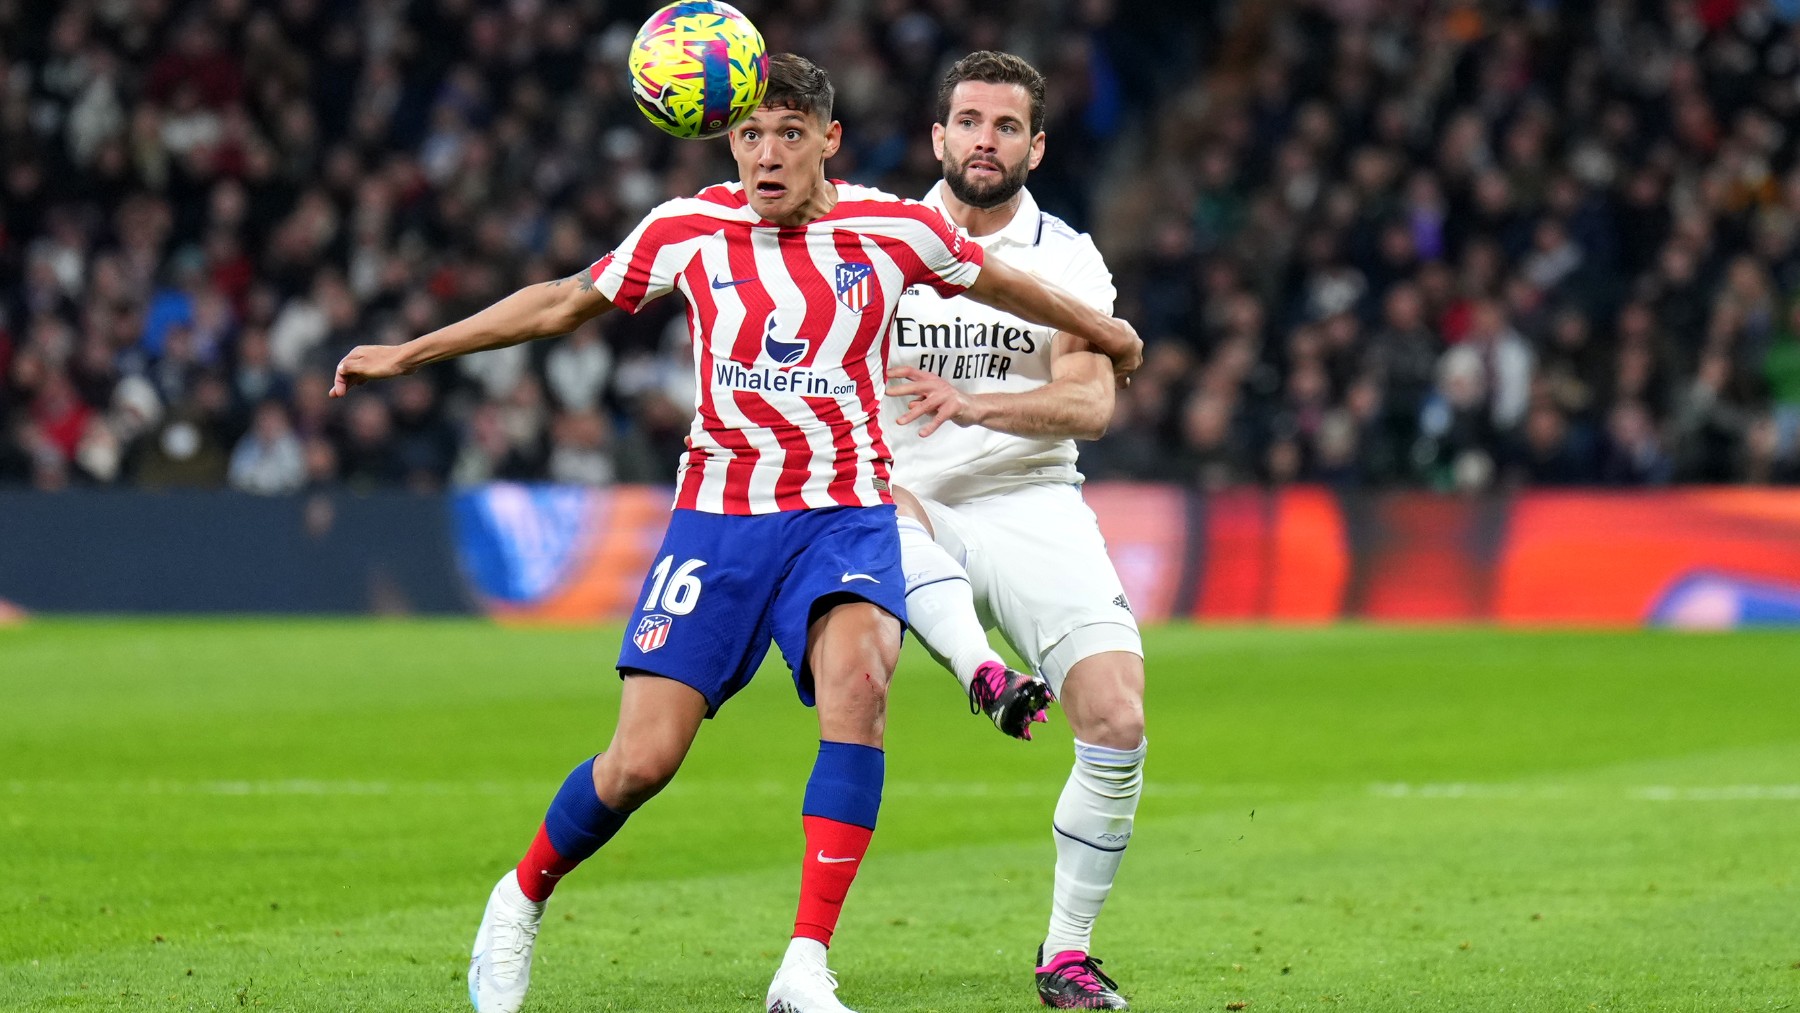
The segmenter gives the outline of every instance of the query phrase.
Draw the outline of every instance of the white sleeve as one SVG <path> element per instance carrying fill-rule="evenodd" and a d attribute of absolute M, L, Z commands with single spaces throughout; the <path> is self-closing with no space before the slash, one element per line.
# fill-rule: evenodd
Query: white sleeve
<path fill-rule="evenodd" d="M 1113 311 L 1117 295 L 1112 276 L 1096 246 L 1089 235 L 1081 233 L 1073 240 L 1062 244 L 1067 250 L 1060 259 L 1061 268 L 1050 281 L 1110 316 Z"/>

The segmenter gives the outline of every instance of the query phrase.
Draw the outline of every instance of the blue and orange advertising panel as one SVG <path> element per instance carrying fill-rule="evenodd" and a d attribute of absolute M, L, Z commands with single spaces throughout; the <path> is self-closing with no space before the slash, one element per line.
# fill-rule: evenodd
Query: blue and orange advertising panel
<path fill-rule="evenodd" d="M 1511 625 L 1666 625 L 1703 628 L 1800 624 L 1800 490 L 1700 489 L 1657 492 L 1533 492 L 1509 498 L 1472 499 L 1413 493 L 1355 496 L 1314 488 L 1236 490 L 1210 496 L 1155 484 L 1099 483 L 1085 489 L 1134 606 L 1145 620 L 1306 623 L 1348 620 L 1406 623 L 1487 622 Z M 620 618 L 631 611 L 666 520 L 671 496 L 667 489 L 630 487 L 600 490 L 498 485 L 460 493 L 453 504 L 459 566 L 486 610 L 505 621 L 579 622 Z"/>
<path fill-rule="evenodd" d="M 1507 546 L 1495 578 L 1494 617 L 1511 623 L 1653 623 L 1693 627 L 1730 627 L 1749 624 L 1800 623 L 1800 492 L 1745 489 L 1693 489 L 1644 495 L 1539 493 L 1519 499 L 1510 512 Z"/>
<path fill-rule="evenodd" d="M 567 623 L 622 618 L 632 611 L 654 552 L 660 542 L 673 497 L 669 489 L 657 487 L 621 487 L 605 490 L 571 487 L 498 484 L 458 493 L 452 501 L 459 567 L 484 608 L 495 617 L 506 621 Z"/>

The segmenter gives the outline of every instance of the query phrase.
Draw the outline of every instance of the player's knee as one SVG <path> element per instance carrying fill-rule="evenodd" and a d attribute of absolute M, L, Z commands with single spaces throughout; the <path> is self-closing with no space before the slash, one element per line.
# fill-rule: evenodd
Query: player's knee
<path fill-rule="evenodd" d="M 1080 738 L 1092 744 L 1120 750 L 1134 750 L 1144 738 L 1145 725 L 1141 703 L 1120 701 L 1118 705 L 1094 715 L 1089 722 L 1090 730 Z"/>
<path fill-rule="evenodd" d="M 901 626 L 897 619 L 879 607 L 858 599 L 847 598 L 829 605 L 825 615 L 813 625 L 809 655 L 817 678 L 859 691 L 865 689 L 878 690 L 884 699 L 887 685 L 897 663 L 900 646 Z"/>
<path fill-rule="evenodd" d="M 884 741 L 889 680 L 887 670 L 871 665 L 843 664 L 835 667 L 828 673 L 817 673 L 821 679 L 818 694 L 821 736 L 830 740 L 852 742 L 879 747 Z"/>
<path fill-rule="evenodd" d="M 1072 668 L 1062 686 L 1062 702 L 1076 737 L 1081 741 L 1111 749 L 1134 750 L 1145 738 L 1142 664 L 1136 657 L 1116 653 L 1085 659 Z"/>
<path fill-rule="evenodd" d="M 888 687 L 899 652 L 900 626 L 897 619 L 874 605 L 856 599 L 835 604 L 815 625 L 809 651 L 811 671 L 820 708 L 821 728 L 826 737 L 878 745 L 884 729 Z"/>
<path fill-rule="evenodd" d="M 1113 748 L 1134 749 L 1145 740 L 1145 725 L 1141 702 L 1133 701 L 1131 706 L 1115 720 L 1111 729 L 1111 739 L 1117 743 Z"/>
<path fill-rule="evenodd" d="M 1139 695 L 1115 684 L 1098 693 L 1090 693 L 1079 701 L 1079 719 L 1075 714 L 1076 707 L 1071 709 L 1071 720 L 1076 723 L 1075 731 L 1078 738 L 1091 744 L 1119 750 L 1133 750 L 1144 740 L 1145 724 L 1143 704 Z"/>
<path fill-rule="evenodd" d="M 855 710 L 885 713 L 891 669 L 878 655 L 872 653 L 868 656 L 851 660 L 824 676 L 832 682 L 833 696 Z"/>
<path fill-rule="evenodd" d="M 892 667 L 884 663 L 883 659 L 872 658 L 870 664 L 860 666 L 856 674 L 855 685 L 856 691 L 870 709 L 885 714 L 888 698 Z"/>

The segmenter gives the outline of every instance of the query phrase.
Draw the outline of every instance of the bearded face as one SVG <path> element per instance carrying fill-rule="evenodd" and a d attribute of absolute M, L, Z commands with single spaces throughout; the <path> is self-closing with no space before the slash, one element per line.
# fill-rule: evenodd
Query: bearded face
<path fill-rule="evenodd" d="M 1029 151 L 1023 153 L 1009 166 L 998 153 L 978 150 L 969 152 L 958 162 L 947 148 L 942 164 L 944 180 L 954 195 L 965 204 L 985 210 L 1000 206 L 1013 198 L 1025 184 L 1029 170 Z"/>
<path fill-rule="evenodd" d="M 1043 136 L 1030 131 L 1032 110 L 1029 93 L 1020 85 L 972 81 L 960 82 L 953 92 L 945 121 L 934 128 L 934 139 L 946 186 L 959 201 L 970 207 L 985 210 L 999 207 L 1014 199 L 1025 183 L 1028 174 L 1042 154 Z"/>

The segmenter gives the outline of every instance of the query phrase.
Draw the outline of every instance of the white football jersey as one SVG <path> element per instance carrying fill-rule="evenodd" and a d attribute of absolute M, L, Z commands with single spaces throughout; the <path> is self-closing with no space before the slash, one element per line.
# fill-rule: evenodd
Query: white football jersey
<path fill-rule="evenodd" d="M 942 297 L 925 285 L 913 285 L 901 295 L 890 330 L 890 364 L 914 367 L 940 375 L 960 390 L 971 394 L 1022 392 L 1050 382 L 1054 332 L 961 296 Z M 917 435 L 923 420 L 901 427 L 896 422 L 907 406 L 905 397 L 884 397 L 881 422 L 894 456 L 893 479 L 909 491 L 943 503 L 967 502 L 1035 483 L 1081 483 L 1074 441 L 1028 439 L 983 428 L 946 423 L 926 439 Z M 1028 190 L 1023 190 L 1019 210 L 1007 227 L 991 235 L 970 238 L 987 253 L 1058 286 L 1110 315 L 1116 294 L 1110 273 L 1091 238 L 1041 210 Z M 943 211 L 942 181 L 921 202 Z"/>

